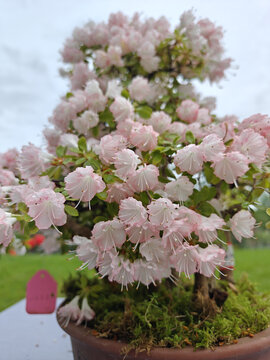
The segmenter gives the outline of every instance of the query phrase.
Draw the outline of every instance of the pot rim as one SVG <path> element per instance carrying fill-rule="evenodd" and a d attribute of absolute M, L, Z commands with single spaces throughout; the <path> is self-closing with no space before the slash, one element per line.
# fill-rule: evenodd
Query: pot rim
<path fill-rule="evenodd" d="M 174 348 L 158 347 L 151 349 L 150 354 L 147 358 L 150 358 L 154 360 L 160 360 L 164 359 L 169 360 L 174 360 L 180 352 L 184 359 L 194 360 L 194 354 L 196 354 L 196 360 L 214 360 L 225 359 L 225 355 L 229 359 L 238 359 L 238 356 L 248 355 L 254 353 L 264 352 L 266 348 L 270 348 L 270 325 L 268 328 L 254 335 L 254 337 L 245 337 L 239 338 L 237 344 L 228 344 L 212 349 L 199 349 L 195 350 L 191 345 L 184 348 Z M 110 354 L 117 355 L 121 354 L 121 349 L 128 344 L 120 340 L 113 340 L 95 337 L 95 336 L 91 334 L 91 329 L 80 325 L 75 325 L 75 323 L 70 321 L 67 327 L 61 325 L 58 314 L 56 310 L 56 316 L 59 326 L 69 335 L 79 341 L 95 348 L 99 349 L 103 352 L 110 352 Z M 146 359 L 146 352 L 138 353 L 136 358 Z M 129 355 L 134 354 L 134 351 L 130 351 Z M 233 357 L 237 354 L 237 358 Z M 59 308 L 64 304 L 62 303 Z M 249 359 L 245 357 L 244 359 Z"/>

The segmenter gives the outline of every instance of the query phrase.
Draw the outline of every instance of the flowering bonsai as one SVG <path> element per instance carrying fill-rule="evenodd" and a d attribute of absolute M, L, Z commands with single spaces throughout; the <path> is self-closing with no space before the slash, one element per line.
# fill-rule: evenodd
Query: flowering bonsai
<path fill-rule="evenodd" d="M 241 297 L 246 287 L 242 284 L 241 294 L 235 295 L 228 287 L 226 279 L 232 281 L 233 258 L 229 256 L 231 232 L 237 241 L 254 236 L 255 221 L 253 214 L 258 199 L 269 186 L 268 160 L 270 140 L 270 118 L 259 113 L 241 121 L 234 116 L 218 117 L 214 115 L 215 98 L 202 98 L 191 84 L 192 79 L 220 82 L 232 60 L 224 57 L 222 42 L 222 30 L 207 19 L 196 20 L 191 10 L 181 16 L 179 24 L 173 31 L 165 18 L 142 20 L 137 13 L 131 19 L 121 13 L 111 15 L 107 23 L 89 23 L 73 31 L 72 37 L 67 40 L 61 53 L 65 64 L 60 73 L 70 80 L 71 88 L 54 110 L 44 134 L 46 149 L 30 144 L 23 146 L 20 152 L 13 149 L 1 155 L 0 188 L 0 243 L 7 248 L 14 237 L 23 240 L 37 232 L 54 227 L 62 240 L 69 244 L 82 264 L 81 269 L 95 270 L 69 280 L 65 285 L 68 303 L 59 309 L 59 316 L 66 326 L 71 319 L 77 323 L 88 322 L 97 334 L 132 341 L 130 333 L 137 329 L 136 347 L 143 336 L 136 327 L 141 320 L 138 309 L 144 309 L 146 325 L 158 333 L 157 319 L 151 318 L 150 306 L 154 306 L 156 317 L 167 315 L 170 301 L 180 306 L 173 308 L 174 327 L 156 341 L 143 339 L 148 345 L 177 346 L 197 342 L 188 340 L 189 329 L 180 316 L 190 319 L 195 316 L 200 321 L 221 312 L 227 297 Z M 262 318 L 260 301 L 256 316 L 262 320 L 253 331 L 258 331 L 267 326 L 270 316 Z M 188 278 L 195 278 L 191 297 L 184 295 L 187 289 L 182 274 Z M 112 305 L 130 318 L 118 314 L 113 320 L 108 310 Z M 213 341 L 200 342 L 199 346 L 211 346 Z M 212 281 L 221 276 L 225 279 L 225 283 Z M 175 329 L 184 336 L 172 335 Z M 160 301 L 163 307 L 160 313 L 157 309 Z M 138 322 L 134 324 L 134 315 L 136 311 Z M 224 341 L 231 341 L 233 336 L 227 336 Z M 235 336 L 243 336 L 240 330 Z"/>

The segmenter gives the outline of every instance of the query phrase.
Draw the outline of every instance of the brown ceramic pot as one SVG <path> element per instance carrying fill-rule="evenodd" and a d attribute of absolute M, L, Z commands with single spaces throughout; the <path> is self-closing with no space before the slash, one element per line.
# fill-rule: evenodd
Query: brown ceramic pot
<path fill-rule="evenodd" d="M 199 350 L 195 351 L 190 347 L 182 349 L 170 348 L 154 348 L 149 354 L 142 352 L 136 356 L 132 351 L 125 358 L 125 360 L 206 360 L 270 360 L 270 327 L 251 338 L 247 337 L 239 339 L 238 343 L 233 345 L 225 345 L 214 350 Z M 70 335 L 73 349 L 74 360 L 123 360 L 124 356 L 121 354 L 121 350 L 126 344 L 122 342 L 98 338 L 90 334 L 90 329 L 83 326 L 77 326 L 71 321 L 67 327 L 62 327 L 57 317 L 59 325 Z"/>

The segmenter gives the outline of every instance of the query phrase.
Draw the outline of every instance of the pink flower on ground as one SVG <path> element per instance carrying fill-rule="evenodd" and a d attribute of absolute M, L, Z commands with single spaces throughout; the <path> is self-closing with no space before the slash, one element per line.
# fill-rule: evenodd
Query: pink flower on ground
<path fill-rule="evenodd" d="M 171 256 L 170 259 L 172 263 L 173 263 L 175 268 L 179 273 L 184 272 L 185 276 L 189 278 L 190 278 L 190 275 L 196 272 L 198 267 L 199 260 L 198 251 L 198 245 L 194 246 L 187 246 L 179 247 L 176 252 L 176 254 Z"/>
<path fill-rule="evenodd" d="M 106 201 L 110 203 L 113 202 L 115 202 L 119 204 L 121 201 L 122 200 L 129 197 L 133 195 L 133 190 L 125 183 L 120 183 L 116 182 L 112 184 L 110 184 L 108 185 L 108 189 L 107 193 L 108 195 Z"/>
<path fill-rule="evenodd" d="M 124 226 L 117 218 L 113 220 L 105 221 L 98 222 L 94 227 L 92 231 L 92 240 L 95 245 L 102 251 L 107 251 L 113 248 L 120 247 L 122 246 L 126 239 L 126 235 L 125 231 Z"/>
<path fill-rule="evenodd" d="M 240 242 L 241 242 L 242 238 L 252 238 L 254 234 L 254 226 L 256 222 L 256 221 L 249 211 L 245 210 L 241 210 L 234 215 L 229 222 L 231 230 L 236 239 Z"/>
<path fill-rule="evenodd" d="M 95 313 L 91 307 L 89 306 L 88 301 L 86 297 L 84 297 L 82 301 L 82 307 L 79 318 L 78 319 L 76 323 L 76 325 L 80 325 L 83 321 L 87 322 L 91 320 L 95 317 Z"/>
<path fill-rule="evenodd" d="M 193 230 L 193 226 L 189 223 L 187 219 L 181 219 L 179 220 L 175 220 L 171 223 L 169 227 L 165 228 L 163 232 L 162 243 L 164 247 L 171 250 L 175 253 L 175 250 L 183 243 L 184 239 L 190 237 L 190 235 Z"/>
<path fill-rule="evenodd" d="M 160 134 L 164 133 L 164 132 L 170 128 L 171 120 L 172 122 L 171 117 L 164 112 L 162 111 L 155 111 L 157 112 L 153 112 L 148 122 L 149 125 L 152 125 L 153 129 Z"/>
<path fill-rule="evenodd" d="M 234 141 L 231 147 L 232 150 L 238 151 L 244 155 L 248 160 L 249 162 L 261 167 L 265 160 L 268 148 L 267 141 L 264 137 L 259 134 L 251 129 L 244 129 L 240 134 L 240 135 L 235 137 Z"/>
<path fill-rule="evenodd" d="M 129 149 L 124 149 L 116 153 L 114 163 L 116 169 L 115 173 L 120 179 L 125 180 L 130 176 L 134 174 L 138 164 L 140 163 L 140 160 L 137 154 L 133 151 Z"/>
<path fill-rule="evenodd" d="M 198 115 L 196 121 L 200 123 L 200 124 L 207 125 L 211 123 L 211 116 L 209 114 L 209 110 L 206 108 L 200 108 L 198 111 Z"/>
<path fill-rule="evenodd" d="M 200 273 L 207 277 L 210 277 L 214 275 L 215 271 L 219 266 L 224 265 L 225 254 L 226 254 L 225 250 L 220 248 L 216 245 L 208 245 L 205 249 L 198 247 L 199 264 L 198 269 Z"/>
<path fill-rule="evenodd" d="M 202 154 L 204 161 L 215 161 L 215 159 L 217 159 L 218 154 L 222 154 L 225 152 L 226 148 L 222 140 L 219 136 L 215 134 L 212 134 L 205 137 L 202 142 L 199 146 L 202 152 Z"/>
<path fill-rule="evenodd" d="M 161 243 L 161 239 L 153 238 L 141 244 L 140 245 L 139 250 L 142 256 L 144 256 L 147 261 L 155 262 L 157 263 L 165 258 L 165 253 L 164 248 Z"/>
<path fill-rule="evenodd" d="M 157 186 L 159 182 L 158 180 L 159 172 L 158 168 L 150 163 L 150 165 L 146 165 L 141 167 L 133 173 L 134 174 L 129 177 L 127 184 L 135 191 L 133 192 L 142 192 L 148 190 L 154 190 Z"/>
<path fill-rule="evenodd" d="M 67 217 L 65 213 L 64 208 L 65 197 L 61 193 L 56 193 L 51 189 L 42 189 L 26 197 L 25 202 L 29 209 L 28 214 L 32 217 L 35 222 L 36 226 L 40 229 L 48 229 L 51 225 L 56 226 L 61 226 L 66 223 Z"/>
<path fill-rule="evenodd" d="M 158 226 L 162 229 L 168 227 L 177 216 L 177 211 L 178 207 L 177 205 L 172 203 L 169 199 L 164 198 L 160 198 L 158 199 L 153 201 L 149 204 L 147 208 L 148 210 L 150 223 L 156 226 Z"/>
<path fill-rule="evenodd" d="M 181 171 L 185 171 L 193 175 L 202 170 L 203 164 L 203 159 L 201 150 L 199 146 L 192 144 L 191 144 L 179 150 L 178 150 L 174 158 L 174 164 L 178 167 L 179 167 Z"/>
<path fill-rule="evenodd" d="M 144 151 L 150 151 L 154 149 L 157 145 L 157 139 L 159 134 L 158 133 L 154 131 L 152 126 L 146 126 L 139 123 L 136 123 L 133 127 L 131 131 L 130 137 L 130 141 L 132 145 L 136 146 L 139 150 Z"/>
<path fill-rule="evenodd" d="M 119 217 L 122 222 L 126 225 L 128 226 L 141 225 L 147 220 L 147 214 L 146 210 L 143 206 L 141 201 L 137 201 L 137 200 L 131 197 L 128 198 L 123 200 L 120 203 Z"/>
<path fill-rule="evenodd" d="M 126 149 L 127 143 L 127 139 L 120 135 L 106 135 L 101 138 L 100 143 L 100 159 L 106 164 L 114 163 L 116 159 L 116 154 L 120 151 L 124 149 Z"/>
<path fill-rule="evenodd" d="M 94 127 L 98 124 L 99 120 L 98 114 L 90 110 L 83 112 L 83 114 L 75 119 L 73 122 L 74 128 L 81 134 L 87 135 L 89 130 L 89 129 Z"/>
<path fill-rule="evenodd" d="M 4 247 L 7 247 L 11 241 L 13 236 L 13 231 L 12 226 L 16 221 L 16 219 L 12 217 L 12 216 L 10 213 L 6 212 L 0 208 L 0 244 L 3 244 Z"/>
<path fill-rule="evenodd" d="M 44 152 L 39 148 L 32 144 L 28 144 L 30 145 L 23 146 L 19 157 L 19 169 L 21 173 L 22 178 L 27 179 L 31 177 L 40 175 L 43 171 L 45 171 L 53 157 L 53 156 L 49 154 Z"/>
<path fill-rule="evenodd" d="M 194 184 L 190 182 L 187 176 L 182 176 L 176 180 L 166 184 L 165 187 L 165 191 L 168 195 L 168 196 L 172 201 L 176 201 L 181 202 L 186 201 L 193 192 Z"/>
<path fill-rule="evenodd" d="M 60 321 L 64 327 L 67 327 L 70 320 L 74 321 L 78 321 L 80 317 L 81 313 L 81 311 L 79 307 L 79 295 L 78 295 L 74 297 L 70 302 L 63 306 L 58 309 L 58 315 L 60 319 Z"/>
<path fill-rule="evenodd" d="M 180 119 L 186 122 L 191 123 L 195 121 L 196 121 L 198 114 L 199 109 L 199 105 L 193 101 L 188 99 L 183 101 L 182 101 L 181 105 L 176 109 L 177 114 L 179 118 Z"/>
<path fill-rule="evenodd" d="M 131 82 L 128 88 L 130 95 L 131 98 L 139 102 L 146 101 L 147 101 L 148 98 L 151 92 L 151 89 L 149 83 L 147 79 L 142 77 L 143 76 L 136 76 Z"/>
<path fill-rule="evenodd" d="M 13 172 L 9 170 L 3 169 L 0 168 L 0 185 L 3 186 L 17 185 L 18 183 L 18 181 L 15 176 Z"/>
<path fill-rule="evenodd" d="M 136 245 L 135 247 L 137 247 L 138 243 L 142 243 L 148 240 L 152 237 L 158 237 L 159 233 L 158 229 L 155 228 L 149 221 L 145 221 L 143 224 L 135 226 L 128 227 L 126 230 L 127 235 L 128 233 L 129 241 L 130 241 Z"/>
<path fill-rule="evenodd" d="M 243 155 L 239 152 L 235 151 L 234 152 L 226 153 L 218 156 L 212 165 L 214 169 L 214 174 L 221 179 L 225 180 L 229 184 L 235 183 L 238 177 L 243 176 L 248 170 L 248 159 Z"/>
<path fill-rule="evenodd" d="M 134 109 L 130 101 L 124 98 L 125 97 L 118 96 L 118 98 L 117 96 L 112 104 L 111 103 L 110 110 L 112 113 L 116 122 L 118 123 L 123 121 L 127 119 L 133 119 L 134 115 Z"/>
<path fill-rule="evenodd" d="M 102 179 L 102 177 L 97 174 L 95 174 L 93 168 L 90 166 L 86 166 L 85 168 L 81 167 L 78 168 L 74 171 L 68 174 L 65 178 L 65 188 L 70 196 L 75 199 L 82 201 L 89 201 L 98 193 L 103 191 L 106 186 Z"/>
<path fill-rule="evenodd" d="M 215 214 L 211 214 L 210 217 L 201 216 L 201 219 L 199 223 L 195 232 L 199 237 L 199 241 L 206 243 L 211 244 L 217 239 L 218 239 L 217 231 L 215 230 L 220 229 L 225 225 L 225 221 L 221 218 Z"/>
<path fill-rule="evenodd" d="M 77 236 L 77 235 L 73 237 L 73 239 L 74 243 L 79 245 L 76 249 L 76 253 L 79 259 L 79 260 L 83 262 L 83 264 L 80 268 L 80 269 L 84 269 L 86 267 L 90 270 L 96 267 L 99 251 L 98 247 L 94 244 L 92 240 L 85 237 Z"/>

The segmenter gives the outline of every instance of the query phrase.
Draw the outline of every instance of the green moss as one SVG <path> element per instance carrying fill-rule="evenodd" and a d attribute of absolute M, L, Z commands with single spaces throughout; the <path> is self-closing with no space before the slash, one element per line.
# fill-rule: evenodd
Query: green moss
<path fill-rule="evenodd" d="M 110 339 L 119 339 L 128 343 L 126 350 L 134 349 L 139 350 L 149 350 L 152 346 L 167 347 L 184 347 L 191 344 L 194 348 L 209 348 L 219 345 L 236 342 L 238 338 L 249 335 L 250 336 L 265 329 L 270 324 L 270 296 L 258 293 L 255 287 L 249 281 L 246 276 L 242 276 L 233 289 L 227 286 L 226 282 L 219 281 L 219 285 L 228 290 L 229 296 L 220 312 L 212 318 L 203 318 L 197 313 L 192 310 L 192 282 L 182 279 L 175 287 L 171 287 L 165 282 L 157 287 L 152 286 L 148 289 L 141 287 L 137 290 L 133 288 L 128 291 L 121 292 L 119 286 L 96 278 L 90 279 L 78 275 L 76 279 L 70 279 L 65 283 L 64 290 L 68 298 L 72 298 L 76 292 L 88 297 L 89 303 L 96 313 L 96 318 L 87 325 L 99 336 Z"/>

